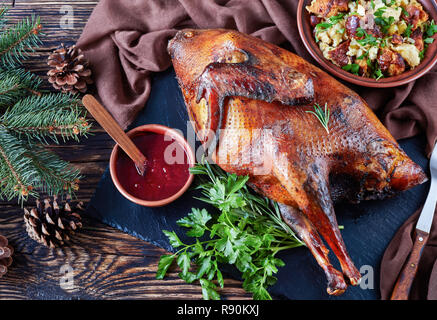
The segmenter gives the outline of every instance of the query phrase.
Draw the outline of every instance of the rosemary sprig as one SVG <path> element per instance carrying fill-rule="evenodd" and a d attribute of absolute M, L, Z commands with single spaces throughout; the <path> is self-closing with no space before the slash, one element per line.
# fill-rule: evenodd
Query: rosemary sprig
<path fill-rule="evenodd" d="M 316 103 L 314 106 L 314 111 L 312 111 L 310 110 L 305 112 L 310 113 L 314 115 L 320 122 L 327 132 L 329 135 L 329 126 L 330 110 L 327 105 L 327 103 L 325 103 L 325 107 L 323 111 L 323 109 L 320 105 Z"/>

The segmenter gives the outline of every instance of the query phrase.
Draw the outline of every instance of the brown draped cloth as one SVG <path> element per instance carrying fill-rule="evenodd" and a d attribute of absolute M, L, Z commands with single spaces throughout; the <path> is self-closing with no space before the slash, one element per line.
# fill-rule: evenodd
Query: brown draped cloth
<path fill-rule="evenodd" d="M 408 258 L 413 246 L 414 233 L 416 224 L 422 208 L 421 208 L 406 221 L 396 234 L 389 245 L 384 254 L 381 265 L 380 287 L 382 299 L 390 299 L 393 288 L 404 264 Z M 437 212 L 435 212 L 433 223 L 433 229 L 426 245 L 423 250 L 422 256 L 418 268 L 417 275 L 412 285 L 409 298 L 415 300 L 424 299 L 437 300 L 437 227 Z"/>
<path fill-rule="evenodd" d="M 100 0 L 89 20 L 78 43 L 89 60 L 93 72 L 99 98 L 123 128 L 127 127 L 145 105 L 151 90 L 151 73 L 165 70 L 172 64 L 166 50 L 168 40 L 179 30 L 185 28 L 222 28 L 235 29 L 258 37 L 275 44 L 285 44 L 287 48 L 307 60 L 317 65 L 304 47 L 300 39 L 296 22 L 297 0 L 131 0 L 127 1 L 113 0 Z M 389 89 L 374 89 L 350 86 L 366 100 L 395 138 L 400 139 L 410 137 L 422 133 L 426 134 L 428 144 L 426 152 L 429 154 L 437 136 L 437 68 L 435 67 L 420 79 L 400 87 Z M 390 269 L 382 272 L 391 273 Z M 432 260 L 436 256 L 434 250 Z"/>

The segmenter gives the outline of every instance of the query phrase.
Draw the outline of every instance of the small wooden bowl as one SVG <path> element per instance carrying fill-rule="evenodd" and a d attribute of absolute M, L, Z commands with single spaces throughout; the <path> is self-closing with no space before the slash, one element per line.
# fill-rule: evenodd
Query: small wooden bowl
<path fill-rule="evenodd" d="M 137 204 L 148 207 L 158 207 L 166 205 L 174 201 L 182 195 L 189 187 L 193 181 L 194 175 L 190 174 L 184 186 L 175 194 L 167 198 L 155 201 L 144 200 L 136 197 L 127 192 L 125 188 L 121 184 L 117 176 L 116 163 L 121 149 L 117 144 L 112 151 L 109 164 L 111 177 L 118 191 L 127 199 Z M 131 138 L 142 132 L 150 132 L 170 136 L 182 146 L 186 152 L 190 168 L 195 165 L 195 155 L 193 150 L 187 141 L 175 130 L 165 126 L 157 124 L 147 124 L 135 128 L 126 133 Z"/>
<path fill-rule="evenodd" d="M 399 86 L 410 82 L 417 79 L 422 76 L 432 68 L 437 63 L 437 41 L 429 45 L 423 60 L 417 67 L 400 75 L 391 77 L 383 78 L 377 81 L 372 78 L 367 78 L 355 75 L 348 72 L 335 65 L 331 62 L 324 58 L 323 54 L 315 40 L 313 34 L 313 29 L 310 24 L 310 13 L 304 8 L 311 3 L 311 0 L 299 0 L 297 15 L 297 22 L 300 36 L 305 46 L 314 59 L 326 70 L 335 76 L 352 83 L 367 87 L 386 88 Z M 430 17 L 431 20 L 437 21 L 437 5 L 435 1 L 431 0 L 419 0 Z M 437 34 L 432 38 L 437 39 Z"/>

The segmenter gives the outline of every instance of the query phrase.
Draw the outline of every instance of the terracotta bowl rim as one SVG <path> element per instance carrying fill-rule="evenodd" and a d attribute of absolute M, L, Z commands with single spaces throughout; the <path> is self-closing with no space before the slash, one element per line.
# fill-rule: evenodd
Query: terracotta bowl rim
<path fill-rule="evenodd" d="M 185 185 L 175 194 L 167 198 L 155 201 L 144 200 L 136 197 L 127 192 L 125 188 L 121 184 L 116 173 L 116 161 L 120 148 L 118 144 L 116 144 L 111 153 L 109 166 L 110 168 L 110 175 L 115 186 L 122 195 L 129 200 L 139 205 L 149 207 L 158 207 L 166 205 L 178 199 L 190 186 L 194 179 L 194 175 L 190 173 Z M 157 124 L 147 124 L 136 127 L 126 133 L 130 138 L 140 132 L 152 132 L 160 134 L 165 134 L 166 132 L 183 146 L 187 154 L 190 168 L 196 164 L 194 151 L 187 141 L 180 133 L 173 129 L 163 125 Z"/>
<path fill-rule="evenodd" d="M 406 84 L 419 78 L 426 74 L 437 62 L 437 33 L 432 37 L 436 40 L 429 45 L 424 59 L 415 69 L 407 71 L 400 75 L 381 79 L 377 81 L 371 78 L 366 78 L 354 75 L 342 69 L 331 62 L 324 58 L 322 52 L 312 36 L 312 28 L 309 26 L 310 36 L 308 36 L 309 14 L 304 8 L 311 0 L 299 0 L 297 11 L 297 22 L 299 34 L 305 47 L 314 59 L 328 72 L 337 77 L 354 84 L 367 87 L 380 88 L 387 88 L 394 87 Z M 425 6 L 425 9 L 432 19 L 437 22 L 437 2 L 430 0 L 417 0 Z"/>

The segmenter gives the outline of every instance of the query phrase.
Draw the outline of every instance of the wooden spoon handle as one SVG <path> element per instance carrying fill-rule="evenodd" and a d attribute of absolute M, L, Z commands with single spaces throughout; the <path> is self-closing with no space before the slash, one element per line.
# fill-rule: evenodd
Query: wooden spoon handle
<path fill-rule="evenodd" d="M 126 153 L 134 162 L 140 174 L 144 176 L 145 168 L 146 170 L 147 159 L 126 134 L 106 109 L 91 95 L 88 94 L 83 97 L 82 101 L 84 105 L 94 118 L 103 128 L 115 141 Z"/>
<path fill-rule="evenodd" d="M 391 300 L 408 300 L 409 295 L 412 283 L 414 279 L 417 272 L 419 262 L 425 245 L 428 239 L 429 234 L 416 228 L 415 240 L 413 246 L 413 248 L 407 261 L 403 267 L 394 288 L 391 298 Z"/>

